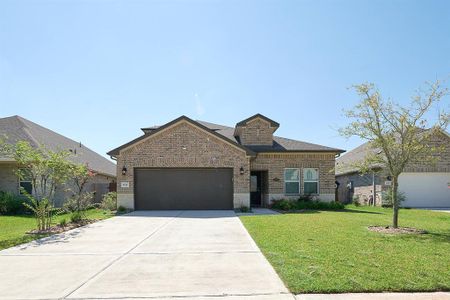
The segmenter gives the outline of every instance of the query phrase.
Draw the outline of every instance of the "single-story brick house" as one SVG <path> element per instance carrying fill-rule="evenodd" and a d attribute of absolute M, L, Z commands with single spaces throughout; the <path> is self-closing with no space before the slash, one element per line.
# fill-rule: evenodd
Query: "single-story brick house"
<path fill-rule="evenodd" d="M 108 192 L 112 186 L 115 188 L 116 174 L 116 167 L 114 163 L 83 145 L 79 142 L 77 142 L 48 129 L 19 116 L 12 116 L 10 117 L 0 118 L 0 138 L 5 140 L 7 143 L 14 144 L 19 141 L 25 141 L 29 142 L 31 146 L 36 147 L 43 146 L 50 150 L 54 151 L 67 150 L 72 152 L 70 159 L 76 163 L 87 165 L 96 174 L 86 186 L 86 190 L 95 193 L 95 201 L 99 202 L 104 194 Z M 17 168 L 19 167 L 14 159 L 7 156 L 0 156 L 0 191 L 9 192 L 19 195 L 22 187 L 31 194 L 32 189 L 31 182 L 25 178 L 19 179 L 16 172 Z M 56 206 L 61 206 L 66 198 L 71 197 L 71 192 L 67 191 L 67 187 L 60 187 L 56 193 L 54 201 Z"/>
<path fill-rule="evenodd" d="M 324 201 L 333 201 L 335 197 L 335 182 L 334 171 L 335 157 L 345 151 L 338 149 L 279 137 L 272 135 L 279 127 L 278 123 L 260 114 L 255 115 L 238 123 L 234 128 L 201 121 L 194 121 L 184 115 L 162 126 L 143 128 L 143 135 L 107 153 L 117 161 L 117 179 L 118 205 L 137 210 L 154 209 L 235 209 L 244 206 L 267 206 L 272 199 L 287 198 L 296 198 L 302 194 L 310 194 Z"/>
<path fill-rule="evenodd" d="M 430 147 L 443 147 L 443 151 L 436 153 L 437 163 L 426 163 L 417 159 L 406 167 L 405 171 L 399 176 L 399 191 L 404 194 L 406 200 L 400 204 L 404 207 L 425 208 L 450 208 L 450 137 L 447 132 L 442 132 L 431 137 L 429 144 Z M 336 160 L 336 180 L 339 184 L 338 193 L 339 202 L 350 203 L 356 196 L 361 204 L 373 204 L 373 199 L 375 199 L 375 205 L 380 205 L 384 204 L 383 193 L 390 188 L 389 173 L 382 165 L 374 165 L 371 172 L 367 174 L 360 174 L 354 166 L 357 162 L 361 161 L 371 152 L 381 156 L 381 151 L 371 148 L 368 142 L 350 151 Z"/>

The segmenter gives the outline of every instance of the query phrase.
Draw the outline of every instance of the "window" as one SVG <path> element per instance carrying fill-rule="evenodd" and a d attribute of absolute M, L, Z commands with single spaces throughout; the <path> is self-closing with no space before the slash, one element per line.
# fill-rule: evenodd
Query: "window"
<path fill-rule="evenodd" d="M 20 169 L 19 184 L 19 189 L 20 194 L 26 194 L 24 193 L 32 194 L 32 188 L 31 175 L 29 170 L 27 169 Z"/>
<path fill-rule="evenodd" d="M 303 170 L 304 186 L 304 193 L 307 194 L 318 194 L 319 192 L 319 174 L 318 169 L 310 168 L 306 168 Z"/>
<path fill-rule="evenodd" d="M 296 195 L 300 194 L 300 173 L 299 169 L 293 168 L 288 168 L 284 170 L 285 193 L 287 195 Z"/>

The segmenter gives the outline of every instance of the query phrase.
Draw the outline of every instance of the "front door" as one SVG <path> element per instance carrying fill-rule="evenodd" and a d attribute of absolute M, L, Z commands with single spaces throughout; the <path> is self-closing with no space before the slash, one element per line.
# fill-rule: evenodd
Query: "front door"
<path fill-rule="evenodd" d="M 262 183 L 261 172 L 257 171 L 253 171 L 251 172 L 250 181 L 250 190 L 251 206 L 254 207 L 260 207 L 262 203 Z"/>

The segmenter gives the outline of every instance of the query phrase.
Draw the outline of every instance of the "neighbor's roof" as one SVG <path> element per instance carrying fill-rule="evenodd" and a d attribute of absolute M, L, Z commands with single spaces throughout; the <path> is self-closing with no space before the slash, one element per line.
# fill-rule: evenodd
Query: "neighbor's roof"
<path fill-rule="evenodd" d="M 10 116 L 12 117 L 0 118 L 0 137 L 5 138 L 7 143 L 14 144 L 19 141 L 25 141 L 29 142 L 31 146 L 36 147 L 43 146 L 53 151 L 68 150 L 75 154 L 70 158 L 74 163 L 87 164 L 89 168 L 95 171 L 106 175 L 115 176 L 116 172 L 116 165 L 104 157 L 86 147 L 78 142 L 77 142 L 48 129 L 19 116 Z"/>
<path fill-rule="evenodd" d="M 199 120 L 194 121 L 184 116 L 183 116 L 160 127 L 154 126 L 143 128 L 143 130 L 148 129 L 155 130 L 150 133 L 145 134 L 107 153 L 113 156 L 119 154 L 120 150 L 125 148 L 133 144 L 138 141 L 143 139 L 152 134 L 156 133 L 160 129 L 164 128 L 180 120 L 180 118 L 184 118 L 205 129 L 216 134 L 218 136 L 223 138 L 229 142 L 235 144 L 251 153 L 272 152 L 326 152 L 341 153 L 346 152 L 343 150 L 324 146 L 275 136 L 274 137 L 273 145 L 269 146 L 255 146 L 241 145 L 238 139 L 234 135 L 235 128 Z"/>
<path fill-rule="evenodd" d="M 358 172 L 360 170 L 354 165 L 362 162 L 370 153 L 377 155 L 383 155 L 380 148 L 371 148 L 370 142 L 366 142 L 361 145 L 357 147 L 336 159 L 335 165 L 336 175 L 341 175 Z M 384 165 L 377 163 L 373 163 L 371 166 L 372 169 L 376 169 L 383 168 Z M 439 130 L 443 135 L 450 138 L 449 132 Z M 418 128 L 419 132 L 424 132 L 430 129 L 424 129 Z"/>
<path fill-rule="evenodd" d="M 367 155 L 371 152 L 374 154 L 379 154 L 381 150 L 371 148 L 370 143 L 366 142 L 343 155 L 336 159 L 335 167 L 336 171 L 336 175 L 341 175 L 351 173 L 358 172 L 358 168 L 354 165 L 361 162 L 367 157 Z M 381 167 L 377 165 L 373 167 Z"/>

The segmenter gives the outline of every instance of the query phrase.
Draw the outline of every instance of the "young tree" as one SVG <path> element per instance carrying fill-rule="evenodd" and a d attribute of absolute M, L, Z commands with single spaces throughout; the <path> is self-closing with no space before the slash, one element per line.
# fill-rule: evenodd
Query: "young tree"
<path fill-rule="evenodd" d="M 436 160 L 435 154 L 443 149 L 431 146 L 429 142 L 431 137 L 437 134 L 441 134 L 446 130 L 449 120 L 449 113 L 440 110 L 436 121 L 430 125 L 426 118 L 432 107 L 448 94 L 448 89 L 444 87 L 437 81 L 427 85 L 427 89 L 417 91 L 409 106 L 403 106 L 390 100 L 383 99 L 379 91 L 373 84 L 367 83 L 353 86 L 361 100 L 352 110 L 345 111 L 345 115 L 352 120 L 350 124 L 340 129 L 340 133 L 346 137 L 356 136 L 369 141 L 370 146 L 373 151 L 360 163 L 354 164 L 364 173 L 374 165 L 380 165 L 388 170 L 392 178 L 393 227 L 398 228 L 399 201 L 398 196 L 398 178 L 408 164 L 417 161 L 432 163 Z"/>
<path fill-rule="evenodd" d="M 36 148 L 31 146 L 27 141 L 20 141 L 13 145 L 3 148 L 14 158 L 18 165 L 17 175 L 22 179 L 26 178 L 30 180 L 32 184 L 32 194 L 25 194 L 30 200 L 32 204 L 24 203 L 24 205 L 34 212 L 37 222 L 38 230 L 45 230 L 50 227 L 53 214 L 55 210 L 53 203 L 56 190 L 64 185 L 68 178 L 71 163 L 67 160 L 70 154 L 68 151 L 53 151 L 40 147 Z"/>
<path fill-rule="evenodd" d="M 96 174 L 85 165 L 81 164 L 71 164 L 69 172 L 69 182 L 72 187 L 71 190 L 73 194 L 72 198 L 68 201 L 66 206 L 72 211 L 76 211 L 82 214 L 92 202 L 93 194 L 92 192 L 86 191 L 86 186 L 88 183 Z"/>

